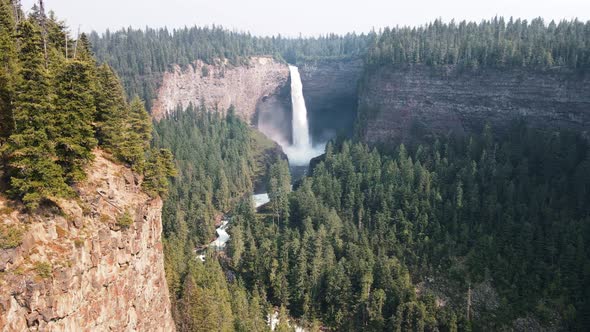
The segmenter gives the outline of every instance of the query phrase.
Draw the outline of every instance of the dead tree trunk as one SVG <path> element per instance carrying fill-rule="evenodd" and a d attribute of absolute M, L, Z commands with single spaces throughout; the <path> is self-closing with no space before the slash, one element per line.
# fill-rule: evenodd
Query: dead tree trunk
<path fill-rule="evenodd" d="M 45 67 L 48 68 L 48 62 L 47 41 L 47 37 L 46 18 L 44 6 L 44 2 L 43 0 L 39 0 L 40 19 L 40 23 L 42 30 L 42 34 L 44 51 L 45 63 Z"/>
<path fill-rule="evenodd" d="M 18 25 L 20 22 L 20 9 L 21 7 L 20 0 L 11 0 L 14 13 L 15 26 L 19 26 Z"/>
<path fill-rule="evenodd" d="M 73 59 L 76 59 L 77 54 L 77 50 L 79 41 L 80 31 L 80 25 L 78 28 L 76 39 L 75 45 L 74 46 L 74 50 Z"/>

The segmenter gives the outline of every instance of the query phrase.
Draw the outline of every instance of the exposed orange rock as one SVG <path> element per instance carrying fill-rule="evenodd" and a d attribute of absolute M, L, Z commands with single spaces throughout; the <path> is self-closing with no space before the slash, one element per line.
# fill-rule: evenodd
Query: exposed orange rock
<path fill-rule="evenodd" d="M 180 105 L 185 109 L 191 103 L 197 107 L 203 103 L 211 110 L 217 109 L 221 112 L 225 112 L 233 104 L 239 115 L 246 121 L 250 123 L 253 119 L 257 105 L 260 101 L 276 92 L 277 89 L 288 81 L 289 75 L 288 66 L 284 63 L 279 62 L 270 57 L 252 57 L 247 65 L 234 66 L 225 61 L 218 61 L 212 65 L 207 64 L 199 60 L 184 68 L 174 65 L 173 70 L 165 73 L 152 108 L 151 113 L 155 119 L 160 119 Z"/>
<path fill-rule="evenodd" d="M 76 188 L 81 198 L 73 200 L 61 200 L 57 202 L 60 212 L 47 210 L 37 214 L 28 214 L 18 209 L 8 208 L 10 201 L 0 197 L 0 221 L 3 227 L 23 229 L 22 239 L 16 248 L 0 249 L 0 330 L 5 331 L 41 330 L 46 331 L 131 331 L 171 331 L 175 329 L 171 315 L 169 298 L 164 271 L 161 237 L 162 228 L 161 215 L 162 202 L 160 198 L 151 199 L 141 191 L 141 178 L 125 167 L 109 161 L 102 152 L 97 150 L 95 160 L 87 170 L 88 178 Z M 116 221 L 127 210 L 135 221 L 130 227 L 124 229 L 117 226 Z"/>

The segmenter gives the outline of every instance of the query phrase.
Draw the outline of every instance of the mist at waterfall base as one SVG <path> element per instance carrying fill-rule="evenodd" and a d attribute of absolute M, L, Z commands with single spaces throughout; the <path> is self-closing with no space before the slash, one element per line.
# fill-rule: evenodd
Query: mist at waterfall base
<path fill-rule="evenodd" d="M 285 144 L 285 142 L 277 142 L 282 146 L 283 150 L 287 155 L 291 166 L 307 166 L 312 158 L 319 156 L 324 152 L 326 143 L 313 146 L 310 137 L 306 106 L 303 94 L 303 87 L 299 71 L 296 66 L 289 65 L 291 80 L 292 123 L 292 144 Z"/>

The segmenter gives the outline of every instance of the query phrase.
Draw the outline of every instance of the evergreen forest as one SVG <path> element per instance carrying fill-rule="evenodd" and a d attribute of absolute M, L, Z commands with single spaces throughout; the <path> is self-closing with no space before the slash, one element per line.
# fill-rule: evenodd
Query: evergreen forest
<path fill-rule="evenodd" d="M 98 147 L 112 154 L 113 158 L 127 165 L 140 174 L 145 175 L 143 186 L 154 197 L 168 190 L 167 178 L 175 173 L 172 161 L 172 156 L 169 152 L 149 149 L 152 136 L 152 122 L 141 100 L 136 96 L 129 102 L 115 71 L 106 64 L 98 64 L 94 57 L 88 38 L 82 33 L 75 41 L 69 36 L 64 23 L 58 20 L 53 13 L 46 14 L 41 7 L 35 6 L 27 17 L 8 0 L 0 0 L 0 9 L 0 189 L 11 197 L 22 202 L 31 210 L 60 198 L 71 198 L 77 196 L 71 185 L 85 178 L 85 166 L 94 159 L 93 150 Z"/>
<path fill-rule="evenodd" d="M 279 318 L 274 331 L 294 331 L 297 325 L 309 331 L 508 331 L 520 322 L 525 330 L 590 331 L 590 145 L 587 133 L 536 129 L 522 119 L 505 128 L 484 127 L 480 132 L 429 136 L 410 143 L 390 142 L 381 146 L 368 145 L 357 137 L 332 139 L 302 178 L 292 179 L 288 161 L 275 144 L 243 120 L 238 109 L 208 109 L 204 104 L 175 109 L 157 122 L 148 114 L 161 76 L 173 65 L 187 66 L 198 59 L 212 65 L 226 59 L 229 66 L 247 66 L 251 56 L 271 56 L 278 61 L 297 64 L 312 60 L 362 59 L 366 69 L 377 70 L 383 66 L 415 66 L 506 69 L 521 68 L 538 71 L 563 69 L 584 75 L 590 67 L 590 22 L 571 21 L 549 22 L 498 17 L 478 22 L 434 22 L 418 27 L 393 27 L 365 34 L 329 35 L 314 37 L 261 37 L 216 26 L 175 29 L 127 29 L 71 36 L 65 23 L 37 4 L 26 15 L 16 1 L 0 0 L 0 192 L 33 214 L 63 198 L 76 199 L 76 184 L 84 180 L 98 148 L 136 173 L 150 199 L 164 198 L 162 213 L 164 266 L 174 321 L 179 331 L 270 331 L 269 316 Z M 229 242 L 222 251 L 209 246 L 223 220 L 228 221 Z M 269 202 L 256 209 L 251 195 L 260 183 L 268 193 Z"/>

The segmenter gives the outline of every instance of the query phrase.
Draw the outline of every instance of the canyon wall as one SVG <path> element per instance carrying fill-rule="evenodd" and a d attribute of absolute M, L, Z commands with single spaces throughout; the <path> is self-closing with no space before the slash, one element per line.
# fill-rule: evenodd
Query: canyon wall
<path fill-rule="evenodd" d="M 290 76 L 287 80 L 276 88 L 275 92 L 260 99 L 256 107 L 256 112 L 253 121 L 259 131 L 265 134 L 265 136 L 283 145 L 289 145 L 292 141 L 292 111 L 290 82 Z"/>
<path fill-rule="evenodd" d="M 281 63 L 270 57 L 253 57 L 244 65 L 234 66 L 222 61 L 209 65 L 199 60 L 184 69 L 174 66 L 172 71 L 164 74 L 151 112 L 154 118 L 159 119 L 179 105 L 185 107 L 192 103 L 199 106 L 203 102 L 209 108 L 224 111 L 232 104 L 243 119 L 254 125 L 267 136 L 279 142 L 291 142 L 291 104 L 289 71 L 286 63 Z M 304 61 L 297 64 L 300 70 L 312 138 L 315 143 L 323 142 L 337 134 L 349 135 L 352 131 L 358 103 L 357 85 L 363 71 L 363 64 L 361 59 L 315 60 Z"/>
<path fill-rule="evenodd" d="M 170 312 L 170 305 L 164 270 L 162 245 L 161 198 L 151 199 L 141 191 L 141 179 L 129 169 L 109 161 L 108 156 L 96 150 L 96 159 L 87 170 L 88 178 L 75 189 L 79 192 L 79 199 L 57 201 L 58 208 L 46 208 L 37 214 L 27 214 L 5 198 L 0 197 L 0 225 L 2 229 L 0 241 L 0 331 L 24 331 L 28 330 L 51 331 L 173 331 L 175 327 Z"/>
<path fill-rule="evenodd" d="M 180 105 L 185 108 L 191 103 L 197 106 L 203 103 L 210 109 L 217 109 L 224 112 L 230 105 L 234 105 L 239 115 L 250 124 L 254 121 L 257 106 L 259 102 L 275 93 L 279 87 L 283 86 L 288 81 L 289 73 L 287 65 L 279 62 L 270 57 L 252 57 L 246 65 L 233 66 L 226 61 L 219 61 L 212 66 L 199 60 L 183 69 L 175 65 L 173 71 L 165 73 L 151 111 L 154 118 L 159 119 Z"/>
<path fill-rule="evenodd" d="M 352 132 L 357 110 L 358 98 L 357 86 L 363 72 L 363 62 L 359 59 L 323 59 L 325 60 L 307 61 L 298 64 L 303 85 L 303 91 L 308 111 L 309 124 L 312 137 L 315 143 L 323 142 L 339 134 L 350 135 Z"/>
<path fill-rule="evenodd" d="M 478 131 L 488 122 L 492 125 L 495 131 L 504 129 L 519 118 L 525 118 L 527 122 L 536 127 L 551 129 L 562 128 L 585 132 L 590 128 L 590 76 L 563 69 L 555 69 L 542 71 L 527 69 L 495 69 L 463 70 L 450 66 L 439 68 L 434 68 L 421 65 L 412 66 L 393 66 L 368 68 L 360 84 L 359 105 L 361 134 L 366 142 L 387 142 L 391 140 L 405 140 L 416 135 L 445 134 L 450 132 L 463 133 Z"/>

